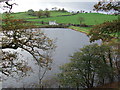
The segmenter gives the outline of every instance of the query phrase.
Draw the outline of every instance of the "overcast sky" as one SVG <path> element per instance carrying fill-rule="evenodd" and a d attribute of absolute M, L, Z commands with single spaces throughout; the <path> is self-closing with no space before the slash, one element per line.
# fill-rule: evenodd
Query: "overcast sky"
<path fill-rule="evenodd" d="M 53 2 L 57 2 L 61 3 L 66 2 L 96 2 L 99 0 L 11 0 L 13 1 L 8 3 L 10 3 L 14 2 L 18 4 L 18 5 L 15 6 L 15 4 L 13 10 L 11 11 L 16 12 L 27 11 L 29 9 L 37 10 L 41 9 L 45 9 L 45 6 L 47 8 L 51 8 L 55 6 L 57 7 L 57 5 L 54 5 L 54 6 L 51 4 L 49 3 Z M 42 2 L 46 2 L 46 4 L 44 3 Z"/>

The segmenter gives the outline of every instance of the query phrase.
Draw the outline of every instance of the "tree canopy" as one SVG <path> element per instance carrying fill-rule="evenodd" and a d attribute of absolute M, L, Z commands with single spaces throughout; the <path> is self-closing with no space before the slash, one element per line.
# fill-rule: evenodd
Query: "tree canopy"
<path fill-rule="evenodd" d="M 105 44 L 109 46 L 111 48 L 113 49 L 111 50 L 110 51 L 109 56 L 111 56 L 112 57 L 108 60 L 116 62 L 115 63 L 116 70 L 118 79 L 119 82 L 120 80 L 120 76 L 119 78 L 120 72 L 120 68 L 119 64 L 120 60 L 120 14 L 119 16 L 118 14 L 118 19 L 116 20 L 111 21 L 107 21 L 101 24 L 93 26 L 93 27 L 90 31 L 89 35 L 88 36 L 90 37 L 90 41 L 93 42 L 96 40 L 102 40 L 103 44 Z M 100 11 L 100 10 L 105 11 L 109 11 L 111 10 L 118 11 L 118 13 L 119 15 L 120 10 L 119 12 L 120 8 L 120 1 L 116 1 L 118 2 L 97 2 L 99 3 L 94 5 L 95 10 Z M 115 53 L 112 56 L 111 55 L 111 53 Z M 111 65 L 112 67 L 112 62 Z"/>
<path fill-rule="evenodd" d="M 25 23 L 24 24 L 24 20 L 18 19 L 13 19 L 15 18 L 9 15 L 11 14 L 6 14 L 6 16 L 3 20 L 3 24 L 4 23 L 2 27 L 3 38 L 2 39 L 2 49 L 10 48 L 12 49 L 16 49 L 20 48 L 26 51 L 33 56 L 33 57 L 36 61 L 40 67 L 44 68 L 44 67 L 48 69 L 49 67 L 50 69 L 50 65 L 48 64 L 52 63 L 52 60 L 50 55 L 52 51 L 53 49 L 54 51 L 55 45 L 51 39 L 45 36 L 45 34 L 38 29 L 33 29 L 33 25 Z M 13 55 L 10 54 L 11 58 L 13 58 L 12 60 L 14 60 L 14 59 Z M 12 64 L 8 66 L 13 66 L 13 63 L 9 63 Z M 11 61 L 11 59 L 6 60 L 9 61 L 7 62 Z M 6 69 L 9 69 L 9 67 L 6 67 Z M 4 72 L 4 70 L 1 71 Z M 4 60 L 6 59 L 1 59 Z"/>
<path fill-rule="evenodd" d="M 108 81 L 113 74 L 113 67 L 112 69 L 108 60 L 109 51 L 110 49 L 109 47 L 104 45 L 100 46 L 96 44 L 93 44 L 91 45 L 86 46 L 81 49 L 79 50 L 81 51 L 76 52 L 71 56 L 70 63 L 64 64 L 66 65 L 61 66 L 61 68 L 60 68 L 62 72 L 59 74 L 58 75 L 60 82 L 62 87 L 75 87 L 82 88 L 80 87 L 86 88 L 90 88 L 95 86 L 104 84 L 107 80 Z"/>
<path fill-rule="evenodd" d="M 10 12 L 4 13 L 6 14 L 4 18 L 3 16 L 2 23 L 2 31 L 0 31 L 2 36 L 2 41 L 0 41 L 0 42 L 2 45 L 1 46 L 3 58 L 2 56 L 0 60 L 0 65 L 2 65 L 2 67 L 0 67 L 0 72 L 7 76 L 13 76 L 13 73 L 16 73 L 18 75 L 22 75 L 17 72 L 21 72 L 23 77 L 27 72 L 32 70 L 30 66 L 27 65 L 27 61 L 26 63 L 22 58 L 18 58 L 18 54 L 19 55 L 15 50 L 15 52 L 11 52 L 6 49 L 16 50 L 20 48 L 25 51 L 26 51 L 36 60 L 37 64 L 40 68 L 37 69 L 43 68 L 41 69 L 45 70 L 39 76 L 40 83 L 38 84 L 41 84 L 41 81 L 47 70 L 51 70 L 52 57 L 51 57 L 53 50 L 54 52 L 55 46 L 54 41 L 46 36 L 43 32 L 39 29 L 34 28 L 34 25 L 25 21 L 21 19 L 16 19 L 12 16 L 11 15 L 11 10 L 10 8 Z M 4 0 L 5 1 L 0 1 L 2 2 L 6 1 Z"/>
<path fill-rule="evenodd" d="M 89 34 L 90 38 L 90 41 L 100 40 L 101 39 L 103 41 L 110 41 L 112 39 L 120 39 L 120 20 L 119 19 L 117 20 L 104 22 L 104 23 L 97 25 L 96 25 L 91 29 Z"/>
<path fill-rule="evenodd" d="M 98 3 L 94 5 L 94 10 L 98 11 L 96 12 L 101 11 L 110 11 L 111 10 L 118 11 L 118 15 L 120 11 L 120 1 L 114 2 L 108 1 L 110 2 L 105 2 L 99 1 Z"/>

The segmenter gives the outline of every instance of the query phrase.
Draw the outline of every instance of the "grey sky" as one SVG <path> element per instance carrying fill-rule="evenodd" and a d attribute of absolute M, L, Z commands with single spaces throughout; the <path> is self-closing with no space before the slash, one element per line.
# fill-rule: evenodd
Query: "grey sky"
<path fill-rule="evenodd" d="M 60 2 L 58 3 L 67 2 L 96 2 L 100 0 L 11 0 L 13 1 L 9 2 L 10 3 L 14 2 L 18 4 L 19 5 L 14 6 L 13 10 L 11 11 L 16 12 L 27 11 L 29 9 L 37 10 L 41 9 L 45 9 L 46 6 L 46 8 L 50 8 L 54 7 L 54 6 L 49 3 L 52 2 Z M 43 4 L 43 2 L 46 2 L 46 4 Z M 55 7 L 58 7 L 57 6 L 56 4 Z M 58 5 L 59 8 L 63 8 L 61 7 L 59 7 Z"/>

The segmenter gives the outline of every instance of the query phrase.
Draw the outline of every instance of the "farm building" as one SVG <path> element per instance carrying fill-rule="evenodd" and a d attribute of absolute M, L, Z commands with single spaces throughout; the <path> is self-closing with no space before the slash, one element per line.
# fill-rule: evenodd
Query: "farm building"
<path fill-rule="evenodd" d="M 57 21 L 49 21 L 49 25 L 59 25 L 55 22 Z"/>

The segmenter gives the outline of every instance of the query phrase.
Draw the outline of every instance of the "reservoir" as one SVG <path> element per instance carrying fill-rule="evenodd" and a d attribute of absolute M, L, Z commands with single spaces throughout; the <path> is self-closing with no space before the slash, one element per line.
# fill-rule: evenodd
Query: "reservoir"
<path fill-rule="evenodd" d="M 41 28 L 41 29 L 46 35 L 47 36 L 52 39 L 55 40 L 55 43 L 57 47 L 56 48 L 54 53 L 52 54 L 53 62 L 51 66 L 52 66 L 52 69 L 46 73 L 45 78 L 45 79 L 49 79 L 51 76 L 55 76 L 56 74 L 60 72 L 59 67 L 64 64 L 69 62 L 70 56 L 73 55 L 74 52 L 78 51 L 78 50 L 86 45 L 92 44 L 89 41 L 89 37 L 83 33 L 77 31 L 71 30 L 73 29 L 59 28 Z M 4 80 L 2 84 L 3 88 L 11 87 L 15 88 L 19 88 L 24 86 L 25 87 L 29 87 L 29 85 L 34 83 L 38 82 L 38 66 L 34 63 L 37 63 L 33 59 L 31 55 L 25 51 L 23 51 L 19 48 L 18 50 L 17 48 L 17 52 L 21 53 L 22 54 L 22 58 L 23 58 L 28 61 L 28 64 L 32 67 L 33 71 L 33 73 L 30 73 L 30 76 L 28 76 L 19 80 L 14 78 L 7 78 L 9 79 L 5 81 Z M 93 43 L 97 43 L 99 44 L 102 42 L 100 41 L 97 41 Z M 11 49 L 6 49 L 9 50 Z"/>

